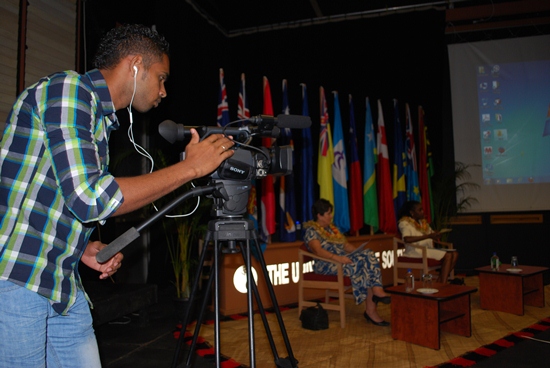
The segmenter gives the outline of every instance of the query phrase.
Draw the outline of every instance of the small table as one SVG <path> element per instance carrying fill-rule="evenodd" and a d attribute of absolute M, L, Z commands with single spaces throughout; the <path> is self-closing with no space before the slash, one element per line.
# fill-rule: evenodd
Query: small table
<path fill-rule="evenodd" d="M 416 291 L 421 286 L 410 292 L 405 292 L 405 284 L 386 288 L 386 292 L 393 294 L 391 300 L 391 316 L 392 338 L 401 340 L 438 350 L 440 346 L 440 330 L 464 336 L 471 337 L 470 294 L 478 290 L 474 287 L 449 284 L 434 283 L 432 287 L 439 291 L 433 294 L 422 294 Z"/>
<path fill-rule="evenodd" d="M 549 269 L 545 267 L 529 266 L 519 266 L 515 269 L 521 269 L 521 272 L 511 272 L 506 270 L 512 269 L 511 264 L 501 264 L 498 271 L 492 271 L 490 266 L 481 267 L 475 269 L 479 274 L 480 300 L 480 305 L 482 309 L 486 309 L 500 311 L 520 315 L 524 315 L 524 305 L 528 305 L 540 307 L 545 307 L 545 300 L 543 280 L 543 273 Z"/>

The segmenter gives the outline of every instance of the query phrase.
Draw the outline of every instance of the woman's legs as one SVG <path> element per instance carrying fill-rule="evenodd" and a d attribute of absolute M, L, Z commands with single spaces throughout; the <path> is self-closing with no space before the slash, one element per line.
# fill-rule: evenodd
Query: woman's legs
<path fill-rule="evenodd" d="M 450 273 L 454 268 L 458 257 L 458 253 L 456 252 L 446 252 L 445 256 L 441 259 L 442 264 L 441 268 L 437 282 L 443 283 L 447 283 L 448 277 Z"/>
<path fill-rule="evenodd" d="M 368 290 L 374 295 L 381 298 L 387 297 L 390 295 L 386 293 L 385 292 L 382 286 L 374 286 Z M 370 296 L 371 301 L 372 300 L 372 296 Z M 366 298 L 369 299 L 369 297 Z"/>
<path fill-rule="evenodd" d="M 373 294 L 373 288 L 369 288 L 368 290 L 367 297 L 365 301 L 365 311 L 368 316 L 369 317 L 375 322 L 380 322 L 385 321 L 380 316 L 377 311 L 377 305 L 373 302 L 372 298 Z"/>

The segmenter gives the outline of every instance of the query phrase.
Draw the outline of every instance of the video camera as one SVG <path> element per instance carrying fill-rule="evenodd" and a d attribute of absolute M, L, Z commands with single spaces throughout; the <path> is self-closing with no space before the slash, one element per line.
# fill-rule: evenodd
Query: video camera
<path fill-rule="evenodd" d="M 253 178 L 265 178 L 268 174 L 278 176 L 289 175 L 292 171 L 293 161 L 292 146 L 255 147 L 250 145 L 254 137 L 266 137 L 275 138 L 279 137 L 281 128 L 300 129 L 308 128 L 311 124 L 311 119 L 307 116 L 281 114 L 276 117 L 265 115 L 259 115 L 246 119 L 233 122 L 223 127 L 213 126 L 184 126 L 167 119 L 159 125 L 159 134 L 170 143 L 181 141 L 191 136 L 190 129 L 195 128 L 199 134 L 201 141 L 212 134 L 222 134 L 233 137 L 235 154 L 223 162 L 210 176 L 211 184 L 223 183 L 229 199 L 215 198 L 212 215 L 218 217 L 232 217 L 241 216 L 245 213 Z M 239 122 L 244 122 L 248 124 L 238 127 L 231 126 Z"/>

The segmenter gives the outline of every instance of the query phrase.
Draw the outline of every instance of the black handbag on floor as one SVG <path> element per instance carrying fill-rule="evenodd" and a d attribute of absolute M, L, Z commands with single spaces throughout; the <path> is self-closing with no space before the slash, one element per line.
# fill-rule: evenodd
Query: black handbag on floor
<path fill-rule="evenodd" d="M 328 314 L 326 310 L 317 302 L 317 306 L 309 307 L 303 310 L 300 315 L 300 319 L 302 322 L 302 327 L 306 329 L 315 330 L 321 330 L 328 329 Z"/>

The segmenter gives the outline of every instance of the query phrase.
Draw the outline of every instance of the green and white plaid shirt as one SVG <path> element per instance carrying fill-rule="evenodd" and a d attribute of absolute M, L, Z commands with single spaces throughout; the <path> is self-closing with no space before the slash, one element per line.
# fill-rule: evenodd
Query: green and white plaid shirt
<path fill-rule="evenodd" d="M 38 293 L 51 300 L 54 309 L 61 314 L 65 313 L 75 300 L 77 288 L 82 288 L 77 270 L 78 264 L 96 222 L 106 220 L 123 202 L 122 194 L 114 178 L 108 171 L 108 137 L 111 131 L 119 127 L 111 97 L 104 78 L 98 70 L 93 70 L 83 75 L 69 71 L 48 76 L 26 89 L 16 101 L 8 118 L 0 150 L 0 279 L 8 280 Z"/>

